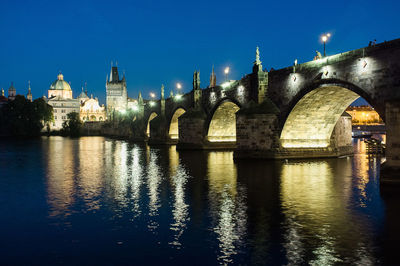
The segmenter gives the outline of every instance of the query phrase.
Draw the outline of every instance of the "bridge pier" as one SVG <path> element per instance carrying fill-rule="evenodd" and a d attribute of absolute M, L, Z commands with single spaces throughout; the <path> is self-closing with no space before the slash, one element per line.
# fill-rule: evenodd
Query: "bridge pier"
<path fill-rule="evenodd" d="M 178 140 L 171 139 L 169 135 L 169 125 L 167 120 L 165 116 L 158 116 L 151 120 L 150 123 L 150 135 L 148 140 L 148 144 L 151 145 L 164 145 L 177 144 Z"/>
<path fill-rule="evenodd" d="M 256 107 L 247 108 L 242 110 L 237 113 L 237 147 L 234 153 L 234 158 L 258 158 L 275 159 L 298 158 L 313 158 L 336 157 L 353 155 L 351 116 L 344 113 L 335 126 L 327 147 L 307 147 L 307 143 L 302 147 L 283 147 L 280 139 L 281 131 L 279 124 L 279 112 L 272 102 L 267 101 Z"/>
<path fill-rule="evenodd" d="M 382 185 L 391 184 L 395 184 L 400 185 L 400 121 L 400 100 L 392 100 L 385 103 L 386 110 L 385 113 L 386 135 L 387 142 L 386 145 L 386 162 L 382 166 L 381 172 L 380 181 Z"/>

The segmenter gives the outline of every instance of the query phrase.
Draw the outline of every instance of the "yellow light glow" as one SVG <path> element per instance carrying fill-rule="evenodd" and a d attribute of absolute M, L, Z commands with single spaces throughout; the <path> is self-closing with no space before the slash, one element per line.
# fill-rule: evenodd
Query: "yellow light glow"
<path fill-rule="evenodd" d="M 176 101 L 177 99 L 178 101 L 182 99 L 182 95 L 181 94 L 177 94 L 174 96 Z"/>
<path fill-rule="evenodd" d="M 150 95 L 151 98 L 155 98 L 155 94 L 151 92 Z"/>
<path fill-rule="evenodd" d="M 325 35 L 322 36 L 322 41 L 325 42 L 326 42 L 328 37 Z"/>
<path fill-rule="evenodd" d="M 177 89 L 181 89 L 182 87 L 181 83 L 178 82 L 176 85 Z"/>
<path fill-rule="evenodd" d="M 155 106 L 155 102 L 154 101 L 150 101 L 149 104 L 151 106 Z"/>
<path fill-rule="evenodd" d="M 224 71 L 225 74 L 228 74 L 230 72 L 230 68 L 228 67 L 226 67 Z"/>

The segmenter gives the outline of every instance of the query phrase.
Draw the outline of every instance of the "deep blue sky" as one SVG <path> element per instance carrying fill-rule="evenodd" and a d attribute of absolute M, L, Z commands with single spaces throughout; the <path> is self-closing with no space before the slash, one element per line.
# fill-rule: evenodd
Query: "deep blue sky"
<path fill-rule="evenodd" d="M 162 83 L 166 84 L 167 94 L 177 81 L 182 81 L 185 92 L 191 89 L 192 74 L 195 69 L 201 70 L 202 87 L 207 87 L 212 64 L 214 64 L 217 75 L 217 82 L 223 79 L 223 68 L 229 65 L 231 69 L 230 79 L 237 79 L 251 71 L 256 46 L 259 46 L 264 67 L 278 69 L 292 64 L 296 57 L 301 62 L 312 60 L 316 49 L 323 51 L 320 35 L 331 31 L 332 37 L 327 46 L 327 54 L 333 54 L 367 46 L 369 41 L 375 39 L 379 42 L 400 37 L 400 1 L 370 0 L 306 1 L 187 1 L 96 1 L 32 1 L 0 0 L 0 87 L 7 89 L 13 80 L 18 93 L 25 93 L 30 79 L 34 98 L 47 94 L 47 90 L 61 69 L 65 79 L 71 83 L 75 97 L 80 93 L 81 87 L 86 80 L 89 90 L 105 104 L 105 79 L 110 70 L 110 61 L 117 61 L 121 73 L 125 70 L 128 87 L 128 96 L 136 98 L 140 90 L 146 98 L 150 91 L 158 92 Z"/>

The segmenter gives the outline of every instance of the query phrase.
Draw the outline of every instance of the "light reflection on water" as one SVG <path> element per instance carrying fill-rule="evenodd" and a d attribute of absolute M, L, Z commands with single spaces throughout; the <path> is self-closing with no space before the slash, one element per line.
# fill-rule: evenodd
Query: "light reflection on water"
<path fill-rule="evenodd" d="M 79 242 L 79 256 L 89 256 L 91 249 L 105 250 L 90 262 L 97 264 L 122 263 L 132 262 L 129 258 L 141 263 L 173 264 L 177 262 L 190 263 L 196 253 L 196 263 L 203 264 L 312 264 L 316 265 L 342 263 L 376 264 L 382 261 L 379 240 L 385 219 L 384 207 L 379 190 L 379 165 L 381 158 L 364 154 L 365 144 L 360 140 L 355 140 L 356 153 L 354 157 L 338 159 L 271 161 L 233 161 L 233 152 L 205 152 L 201 151 L 177 152 L 174 146 L 151 148 L 147 146 L 99 137 L 88 137 L 77 139 L 51 137 L 42 139 L 35 151 L 42 155 L 31 159 L 41 161 L 44 172 L 39 168 L 35 170 L 38 179 L 33 178 L 31 190 L 36 192 L 44 185 L 45 197 L 31 198 L 36 205 L 45 199 L 46 215 L 42 216 L 38 213 L 31 218 L 48 227 L 34 229 L 43 241 L 36 243 L 39 249 L 37 256 L 47 256 L 50 262 L 53 257 L 68 262 L 68 252 L 74 252 Z M 18 203 L 19 198 L 8 191 L 18 191 L 20 185 L 5 182 L 6 178 L 26 173 L 22 170 L 7 172 L 0 179 L 0 189 L 19 207 L 10 209 L 15 212 L 14 222 L 28 226 L 22 217 L 32 215 L 32 209 Z M 10 221 L 6 226 L 14 233 L 11 242 L 25 243 L 23 236 Z M 0 159 L 9 160 L 10 168 L 21 153 L 4 156 L 0 148 Z M 149 252 L 158 256 L 149 258 Z M 45 173 L 44 178 L 39 177 L 41 172 Z"/>

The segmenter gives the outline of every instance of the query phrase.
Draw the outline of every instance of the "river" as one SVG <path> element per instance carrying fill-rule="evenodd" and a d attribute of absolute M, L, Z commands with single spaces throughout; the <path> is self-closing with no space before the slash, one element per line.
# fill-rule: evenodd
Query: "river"
<path fill-rule="evenodd" d="M 308 264 L 318 265 L 351 264 L 374 265 L 396 262 L 397 239 L 400 235 L 398 207 L 400 202 L 397 191 L 386 194 L 380 190 L 379 177 L 381 158 L 365 154 L 365 143 L 359 139 L 354 140 L 355 157 L 333 159 L 273 161 L 263 160 L 233 161 L 233 151 L 176 151 L 175 146 L 150 147 L 145 145 L 100 137 L 85 137 L 74 139 L 58 137 L 44 137 L 36 140 L 0 140 L 0 256 L 2 265 L 28 264 L 131 265 L 155 264 L 160 265 L 179 265 L 252 264 L 289 265 Z"/>

